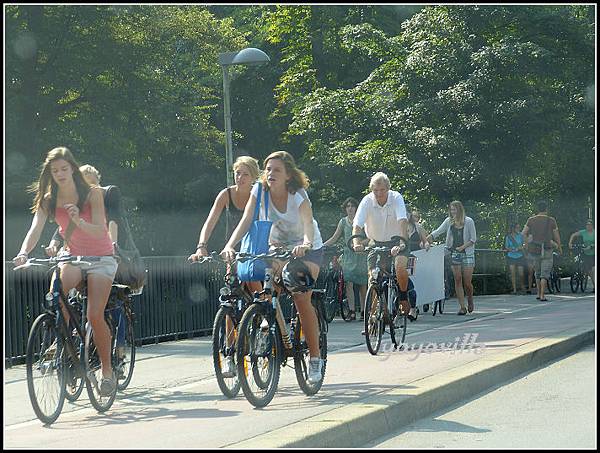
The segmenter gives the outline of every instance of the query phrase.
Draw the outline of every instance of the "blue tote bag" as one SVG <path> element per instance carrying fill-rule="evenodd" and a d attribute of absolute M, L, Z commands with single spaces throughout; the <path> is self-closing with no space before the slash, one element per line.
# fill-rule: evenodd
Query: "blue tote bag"
<path fill-rule="evenodd" d="M 244 253 L 261 254 L 269 252 L 269 238 L 272 222 L 267 220 L 260 220 L 260 209 L 262 194 L 262 183 L 258 184 L 258 196 L 253 221 L 249 230 L 242 240 L 240 251 Z M 237 267 L 238 278 L 242 281 L 263 281 L 265 277 L 265 273 L 266 263 L 261 260 L 250 260 L 252 261 L 238 262 Z M 268 194 L 265 193 L 265 211 L 268 217 Z"/>

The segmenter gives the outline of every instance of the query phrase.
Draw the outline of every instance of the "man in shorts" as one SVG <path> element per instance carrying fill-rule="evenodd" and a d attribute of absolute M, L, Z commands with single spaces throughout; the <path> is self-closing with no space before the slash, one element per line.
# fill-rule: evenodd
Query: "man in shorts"
<path fill-rule="evenodd" d="M 391 254 L 394 258 L 394 263 L 399 290 L 399 299 L 402 314 L 407 314 L 408 318 L 412 320 L 416 319 L 416 307 L 411 307 L 407 297 L 408 281 L 407 263 L 410 250 L 408 243 L 407 224 L 408 224 L 405 204 L 402 195 L 398 192 L 390 190 L 390 181 L 386 174 L 378 172 L 371 179 L 370 185 L 371 193 L 365 196 L 360 203 L 353 224 L 353 235 L 364 234 L 379 246 L 392 247 Z M 369 275 L 376 262 L 376 254 L 369 254 L 368 259 Z M 363 251 L 364 247 L 356 237 L 353 241 L 354 251 Z M 384 262 L 384 266 L 389 265 Z"/>

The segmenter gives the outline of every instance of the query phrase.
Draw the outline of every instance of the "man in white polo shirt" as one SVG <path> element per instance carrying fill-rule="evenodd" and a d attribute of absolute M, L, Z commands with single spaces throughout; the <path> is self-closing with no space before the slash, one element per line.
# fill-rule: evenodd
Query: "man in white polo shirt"
<path fill-rule="evenodd" d="M 416 319 L 416 308 L 411 308 L 407 298 L 408 279 L 407 264 L 410 251 L 407 243 L 398 238 L 407 239 L 407 227 L 408 223 L 405 204 L 402 195 L 398 192 L 390 190 L 390 181 L 386 174 L 378 172 L 371 179 L 370 185 L 371 193 L 365 196 L 359 204 L 353 225 L 353 235 L 366 234 L 367 238 L 375 241 L 376 245 L 392 247 L 391 255 L 395 257 L 394 263 L 396 272 L 396 276 L 400 292 L 398 296 L 403 311 L 412 320 Z M 369 271 L 375 266 L 377 255 L 369 253 L 368 262 Z M 356 237 L 353 241 L 354 250 L 358 252 L 365 249 Z M 379 265 L 386 266 L 390 265 L 383 260 Z"/>

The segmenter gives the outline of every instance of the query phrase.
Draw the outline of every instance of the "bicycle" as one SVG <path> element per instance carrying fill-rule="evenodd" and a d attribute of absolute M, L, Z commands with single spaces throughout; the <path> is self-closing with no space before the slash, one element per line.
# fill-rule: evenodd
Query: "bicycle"
<path fill-rule="evenodd" d="M 561 286 L 560 269 L 559 265 L 560 255 L 554 251 L 553 254 L 553 265 L 551 270 L 547 286 L 549 293 L 553 294 L 561 292 Z"/>
<path fill-rule="evenodd" d="M 327 273 L 325 277 L 325 317 L 328 323 L 333 320 L 338 311 L 344 321 L 348 322 L 352 321 L 350 314 L 350 310 L 347 298 L 345 293 L 346 289 L 343 272 L 340 262 L 340 258 L 339 249 L 335 248 L 329 249 L 325 251 L 332 250 L 338 252 L 337 256 L 333 256 L 328 266 Z"/>
<path fill-rule="evenodd" d="M 37 417 L 46 425 L 54 423 L 61 413 L 67 393 L 67 382 L 70 384 L 69 401 L 74 401 L 82 392 L 84 377 L 88 395 L 92 404 L 97 411 L 104 412 L 111 407 L 116 397 L 117 384 L 110 395 L 102 395 L 100 391 L 100 382 L 102 378 L 101 363 L 94 341 L 92 328 L 86 317 L 87 309 L 87 297 L 80 298 L 80 307 L 69 302 L 62 304 L 70 319 L 68 327 L 61 308 L 62 283 L 60 263 L 86 264 L 101 259 L 97 257 L 73 256 L 67 255 L 47 259 L 29 258 L 24 265 L 15 267 L 14 270 L 35 266 L 47 266 L 55 274 L 52 286 L 45 298 L 44 311 L 34 321 L 29 333 L 26 352 L 26 365 L 28 392 L 32 406 Z M 117 364 L 116 349 L 116 330 L 109 311 L 115 307 L 108 304 L 105 310 L 105 317 L 111 336 L 111 363 L 114 370 Z M 83 287 L 80 292 L 86 295 L 87 287 L 87 273 L 82 269 Z M 114 374 L 118 385 L 118 374 Z"/>
<path fill-rule="evenodd" d="M 213 325 L 212 340 L 213 363 L 218 384 L 223 394 L 228 398 L 234 398 L 239 392 L 241 385 L 237 375 L 230 377 L 224 375 L 223 368 L 224 361 L 231 359 L 235 361 L 236 341 L 240 321 L 247 306 L 251 303 L 253 298 L 245 286 L 241 284 L 235 272 L 230 272 L 225 275 L 225 286 L 220 289 L 219 306 Z M 198 261 L 192 262 L 192 264 L 210 263 L 215 261 L 225 263 L 216 251 Z M 228 330 L 227 323 L 228 318 L 231 324 Z"/>
<path fill-rule="evenodd" d="M 365 316 L 364 320 L 365 332 L 365 340 L 368 351 L 373 355 L 378 355 L 386 325 L 389 327 L 390 335 L 395 351 L 399 347 L 403 349 L 406 333 L 408 313 L 402 313 L 399 309 L 399 302 L 398 298 L 399 290 L 396 278 L 394 259 L 390 259 L 390 270 L 380 268 L 382 255 L 391 256 L 392 247 L 380 246 L 369 246 L 364 249 L 365 253 L 372 252 L 377 255 L 375 267 L 369 271 L 369 282 L 365 302 Z M 416 257 L 410 253 L 408 268 L 413 274 Z M 348 241 L 348 246 L 351 247 L 354 238 L 365 238 L 361 235 L 352 235 Z M 400 346 L 398 343 L 396 337 L 396 328 L 400 335 Z"/>
<path fill-rule="evenodd" d="M 576 293 L 580 288 L 582 293 L 584 293 L 587 287 L 588 275 L 584 268 L 584 263 L 583 258 L 585 247 L 581 244 L 576 244 L 572 246 L 573 253 L 575 254 L 575 260 L 576 268 L 573 274 L 570 278 L 570 282 L 571 292 Z"/>
<path fill-rule="evenodd" d="M 237 372 L 245 398 L 255 407 L 265 407 L 273 398 L 278 386 L 281 368 L 287 365 L 288 359 L 293 359 L 293 366 L 299 386 L 307 396 L 315 395 L 321 388 L 325 374 L 327 359 L 327 336 L 328 324 L 325 318 L 323 299 L 324 290 L 313 290 L 312 306 L 316 311 L 319 328 L 319 348 L 322 361 L 321 378 L 317 383 L 308 383 L 309 351 L 299 316 L 293 303 L 289 327 L 284 318 L 279 301 L 282 292 L 290 294 L 284 287 L 277 295 L 274 291 L 271 262 L 275 260 L 285 260 L 292 257 L 291 252 L 278 249 L 270 253 L 257 255 L 238 253 L 236 260 L 263 260 L 267 262 L 265 273 L 264 289 L 260 293 L 256 293 L 249 307 L 245 311 L 239 324 L 236 351 Z"/>

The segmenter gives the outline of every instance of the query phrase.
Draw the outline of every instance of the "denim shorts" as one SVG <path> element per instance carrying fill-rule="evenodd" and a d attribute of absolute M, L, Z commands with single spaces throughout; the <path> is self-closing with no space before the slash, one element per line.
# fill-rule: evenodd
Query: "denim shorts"
<path fill-rule="evenodd" d="M 84 270 L 89 274 L 96 274 L 103 275 L 113 280 L 116 274 L 118 265 L 116 258 L 113 256 L 101 256 L 99 261 L 92 261 L 91 264 L 83 263 L 65 263 L 60 265 L 62 266 L 69 265 L 78 267 L 82 270 Z"/>
<path fill-rule="evenodd" d="M 452 266 L 461 266 L 464 268 L 471 267 L 471 268 L 475 266 L 475 255 L 468 255 L 464 252 L 459 252 L 453 251 L 451 257 L 452 255 Z"/>

